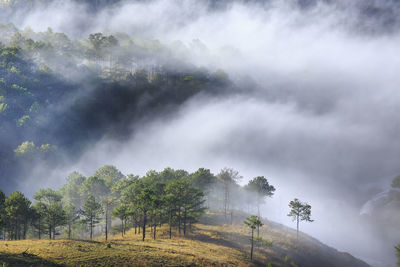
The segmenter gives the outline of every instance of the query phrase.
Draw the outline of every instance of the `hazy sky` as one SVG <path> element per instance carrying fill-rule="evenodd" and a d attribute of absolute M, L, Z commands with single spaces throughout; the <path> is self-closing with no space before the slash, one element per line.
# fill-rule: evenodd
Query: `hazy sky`
<path fill-rule="evenodd" d="M 48 27 L 79 37 L 95 31 L 122 32 L 158 39 L 164 44 L 173 47 L 174 41 L 180 40 L 188 50 L 175 50 L 176 55 L 189 62 L 212 69 L 224 69 L 235 82 L 246 76 L 257 85 L 245 85 L 244 92 L 218 98 L 200 94 L 181 107 L 174 118 L 159 118 L 134 125 L 135 131 L 128 142 L 120 143 L 110 140 L 101 140 L 85 153 L 78 164 L 57 170 L 43 182 L 52 186 L 59 184 L 72 169 L 88 175 L 103 164 L 114 164 L 125 173 L 143 174 L 150 169 L 160 170 L 165 167 L 182 168 L 192 171 L 200 167 L 209 168 L 216 173 L 225 166 L 236 168 L 245 178 L 243 183 L 256 176 L 264 174 L 277 189 L 276 194 L 264 210 L 265 217 L 290 225 L 287 216 L 287 204 L 290 199 L 298 197 L 312 204 L 315 223 L 300 227 L 308 233 L 339 249 L 346 250 L 371 262 L 394 256 L 394 251 L 382 252 L 374 231 L 359 225 L 358 212 L 363 203 L 375 194 L 388 187 L 392 178 L 400 173 L 400 151 L 398 114 L 400 114 L 400 96 L 398 92 L 400 61 L 399 35 L 392 25 L 384 25 L 382 17 L 363 18 L 354 4 L 347 6 L 339 1 L 337 5 L 320 4 L 304 9 L 296 7 L 292 1 L 271 1 L 264 5 L 236 3 L 214 11 L 200 1 L 159 0 L 146 3 L 128 3 L 104 10 L 97 15 L 88 14 L 82 6 L 63 1 L 47 8 L 29 12 L 28 16 L 12 18 L 18 27 L 28 26 L 36 30 L 44 30 Z M 384 249 L 392 249 L 393 245 L 389 244 Z M 25 183 L 28 192 L 31 186 Z"/>

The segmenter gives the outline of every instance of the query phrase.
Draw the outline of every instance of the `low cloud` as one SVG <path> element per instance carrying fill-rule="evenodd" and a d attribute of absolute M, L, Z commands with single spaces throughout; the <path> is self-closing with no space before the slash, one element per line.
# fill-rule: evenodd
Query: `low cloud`
<path fill-rule="evenodd" d="M 255 176 L 264 174 L 277 189 L 277 193 L 265 207 L 267 217 L 290 225 L 284 211 L 290 198 L 299 197 L 313 204 L 315 223 L 304 227 L 305 231 L 338 248 L 349 251 L 379 265 L 387 258 L 394 261 L 393 244 L 374 250 L 385 239 L 357 216 L 362 204 L 376 193 L 388 187 L 392 178 L 400 173 L 398 162 L 400 154 L 398 115 L 400 111 L 400 99 L 398 95 L 400 60 L 395 56 L 399 54 L 399 36 L 396 30 L 385 31 L 385 19 L 391 15 L 370 14 L 362 21 L 368 9 L 360 9 L 360 4 L 345 4 L 339 1 L 336 5 L 320 3 L 306 8 L 299 8 L 288 2 L 272 1 L 265 4 L 245 4 L 237 2 L 215 10 L 210 9 L 210 5 L 192 1 L 161 1 L 122 3 L 93 14 L 89 13 L 86 7 L 69 2 L 56 3 L 41 11 L 33 11 L 26 17 L 14 17 L 14 21 L 19 27 L 29 26 L 37 30 L 43 30 L 49 26 L 58 31 L 65 31 L 72 36 L 81 37 L 95 31 L 122 32 L 158 39 L 186 62 L 212 69 L 223 68 L 243 90 L 224 97 L 197 96 L 180 107 L 176 115 L 167 119 L 161 116 L 152 120 L 133 125 L 134 132 L 129 140 L 122 142 L 104 139 L 95 144 L 76 162 L 54 171 L 44 183 L 53 186 L 59 184 L 69 171 L 76 170 L 88 175 L 103 164 L 114 164 L 125 173 L 143 174 L 150 169 L 160 170 L 168 166 L 193 171 L 200 167 L 208 167 L 215 173 L 225 166 L 236 168 L 245 178 L 244 183 Z M 398 7 L 388 1 L 382 4 L 383 8 L 392 6 L 395 13 Z M 244 83 L 245 78 L 252 82 Z"/>

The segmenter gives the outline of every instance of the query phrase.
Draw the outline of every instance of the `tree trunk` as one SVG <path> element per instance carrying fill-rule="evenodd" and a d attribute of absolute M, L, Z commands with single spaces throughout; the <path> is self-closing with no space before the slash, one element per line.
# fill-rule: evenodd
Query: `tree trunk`
<path fill-rule="evenodd" d="M 38 232 L 39 230 L 38 236 L 39 234 L 39 241 L 41 238 L 41 219 L 39 215 L 39 221 Z"/>
<path fill-rule="evenodd" d="M 299 228 L 299 216 L 297 216 L 297 236 L 296 237 L 298 242 Z"/>
<path fill-rule="evenodd" d="M 20 237 L 20 226 L 17 221 L 16 235 L 16 239 L 18 239 L 19 241 Z"/>
<path fill-rule="evenodd" d="M 146 229 L 146 211 L 144 211 L 143 214 L 143 225 L 142 229 L 143 227 L 142 231 L 143 229 L 142 233 L 143 231 L 142 241 L 146 240 L 145 239 Z"/>
<path fill-rule="evenodd" d="M 227 210 L 228 194 L 228 189 L 226 184 L 225 188 L 224 203 L 224 212 L 225 222 L 227 222 Z"/>
<path fill-rule="evenodd" d="M 169 234 L 171 240 L 172 238 L 172 210 L 170 210 L 169 217 Z"/>
<path fill-rule="evenodd" d="M 186 207 L 184 210 L 184 224 L 183 228 L 184 236 L 186 235 L 186 226 L 187 212 Z"/>
<path fill-rule="evenodd" d="M 51 240 L 52 227 L 50 223 L 49 228 L 49 239 Z"/>
<path fill-rule="evenodd" d="M 92 239 L 93 235 L 93 219 L 91 219 L 90 222 L 90 239 Z"/>
<path fill-rule="evenodd" d="M 179 206 L 178 213 L 178 224 L 179 234 L 181 234 L 181 210 Z"/>
<path fill-rule="evenodd" d="M 71 223 L 72 224 L 71 220 L 68 224 L 68 239 L 71 239 L 71 225 L 72 227 Z"/>
<path fill-rule="evenodd" d="M 105 213 L 106 217 L 105 218 L 106 222 L 105 231 L 105 238 L 107 242 L 108 238 L 108 204 L 106 204 L 106 209 Z"/>
<path fill-rule="evenodd" d="M 108 231 L 109 233 L 112 229 L 112 222 L 111 211 L 111 207 L 108 207 L 108 213 L 109 211 L 108 216 L 108 221 L 109 219 L 108 226 Z"/>
<path fill-rule="evenodd" d="M 28 222 L 26 218 L 24 224 L 23 236 L 23 239 L 26 239 L 26 235 L 28 226 Z"/>
<path fill-rule="evenodd" d="M 53 225 L 53 240 L 55 240 L 56 229 L 55 222 Z"/>
<path fill-rule="evenodd" d="M 252 229 L 251 245 L 251 262 L 253 258 L 253 249 L 254 235 L 254 229 Z"/>
<path fill-rule="evenodd" d="M 153 238 L 155 241 L 156 237 L 156 231 L 157 225 L 155 222 L 154 227 Z"/>
<path fill-rule="evenodd" d="M 124 236 L 124 223 L 122 218 L 121 220 L 121 232 L 123 238 Z"/>

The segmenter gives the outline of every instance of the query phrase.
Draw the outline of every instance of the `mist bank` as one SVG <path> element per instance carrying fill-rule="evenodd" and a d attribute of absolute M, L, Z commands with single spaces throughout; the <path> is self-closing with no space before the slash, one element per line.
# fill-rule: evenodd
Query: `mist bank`
<path fill-rule="evenodd" d="M 312 114 L 299 111 L 294 105 L 290 107 L 280 104 L 271 105 L 259 100 L 237 96 L 230 98 L 214 98 L 200 97 L 187 103 L 182 108 L 177 115 L 169 119 L 165 118 L 135 126 L 136 131 L 128 141 L 121 142 L 104 139 L 84 153 L 79 163 L 56 170 L 44 177 L 43 183 L 55 186 L 72 170 L 81 170 L 84 174 L 90 173 L 103 164 L 118 164 L 124 173 L 136 173 L 144 175 L 147 169 L 162 170 L 166 165 L 178 169 L 185 168 L 193 172 L 200 166 L 207 166 L 215 173 L 224 166 L 235 166 L 244 177 L 242 183 L 259 174 L 265 175 L 278 190 L 262 210 L 262 215 L 269 219 L 290 226 L 294 226 L 285 212 L 288 201 L 294 197 L 306 200 L 313 205 L 314 224 L 302 226 L 301 230 L 312 235 L 330 245 L 364 259 L 375 266 L 384 266 L 395 261 L 392 249 L 397 240 L 394 225 L 382 227 L 384 218 L 361 217 L 359 212 L 363 202 L 367 200 L 388 183 L 392 176 L 389 170 L 386 174 L 388 178 L 378 181 L 374 178 L 386 169 L 377 170 L 382 163 L 371 161 L 365 154 L 377 155 L 378 151 L 370 152 L 368 131 L 363 132 L 357 127 L 346 127 L 347 131 L 340 131 L 342 122 L 325 116 L 314 118 Z M 374 164 L 369 171 L 377 171 L 375 175 L 367 176 L 367 170 L 355 166 L 368 166 Z M 353 153 L 351 160 L 346 156 L 349 150 Z M 352 139 L 366 134 L 366 139 Z M 371 136 L 377 135 L 373 130 Z M 394 164 L 392 171 L 396 171 Z"/>
<path fill-rule="evenodd" d="M 287 0 L 283 1 L 269 0 L 218 0 L 184 1 L 175 0 L 171 1 L 164 0 L 134 1 L 115 0 L 81 1 L 36 0 L 24 1 L 0 1 L 0 22 L 13 22 L 19 27 L 30 27 L 35 30 L 42 31 L 49 27 L 68 34 L 82 37 L 90 32 L 97 31 L 119 31 L 139 34 L 154 35 L 165 33 L 169 35 L 178 29 L 186 27 L 193 23 L 200 22 L 207 16 L 207 20 L 213 17 L 218 23 L 218 18 L 238 8 L 244 13 L 251 13 L 257 16 L 261 15 L 266 20 L 270 19 L 276 13 L 287 14 L 291 16 L 293 12 L 307 16 L 309 20 L 322 14 L 322 20 L 327 23 L 330 19 L 332 27 L 339 27 L 343 30 L 350 30 L 352 34 L 368 34 L 378 35 L 398 32 L 400 7 L 398 1 L 388 0 L 381 1 L 375 0 L 366 1 L 324 0 Z M 304 25 L 304 20 L 295 24 Z"/>
<path fill-rule="evenodd" d="M 5 18 L 21 28 L 29 27 L 37 31 L 46 31 L 49 26 L 55 31 L 66 32 L 74 42 L 90 33 L 103 32 L 117 36 L 118 32 L 160 41 L 175 59 L 200 69 L 204 67 L 212 73 L 221 68 L 229 75 L 231 81 L 222 95 L 208 95 L 207 85 L 183 101 L 179 101 L 169 116 L 164 116 L 165 109 L 136 121 L 121 120 L 122 126 L 128 126 L 123 140 L 100 134 L 87 145 L 80 153 L 65 159 L 65 164 L 50 170 L 41 164 L 29 169 L 30 175 L 18 181 L 19 186 L 29 191 L 37 181 L 50 186 L 58 185 L 72 169 L 90 173 L 102 165 L 111 163 L 120 166 L 125 173 L 140 173 L 147 169 L 159 169 L 169 166 L 193 171 L 201 166 L 208 166 L 215 172 L 225 166 L 235 166 L 247 179 L 260 172 L 289 193 L 274 197 L 266 209 L 267 217 L 289 224 L 278 208 L 294 195 L 315 204 L 316 223 L 305 231 L 336 247 L 354 252 L 377 266 L 394 263 L 394 241 L 400 237 L 396 231 L 382 232 L 383 225 L 381 221 L 370 224 L 371 218 L 359 217 L 359 212 L 364 203 L 376 194 L 388 188 L 392 178 L 400 173 L 398 165 L 399 151 L 397 115 L 399 111 L 400 99 L 397 92 L 399 61 L 394 55 L 399 54 L 397 3 L 393 1 L 352 1 L 305 1 L 300 7 L 292 2 L 273 1 L 252 3 L 234 2 L 214 8 L 208 2 L 150 1 L 146 2 L 122 2 L 94 10 L 73 2 L 57 2 L 19 17 L 17 13 Z M 97 114 L 111 114 L 119 119 L 119 113 L 113 113 L 113 105 L 100 106 L 95 102 L 85 110 L 95 129 L 98 124 Z M 112 95 L 104 94 L 105 99 L 113 99 Z M 56 140 L 62 130 L 53 135 Z M 151 106 L 158 106 L 156 100 Z"/>

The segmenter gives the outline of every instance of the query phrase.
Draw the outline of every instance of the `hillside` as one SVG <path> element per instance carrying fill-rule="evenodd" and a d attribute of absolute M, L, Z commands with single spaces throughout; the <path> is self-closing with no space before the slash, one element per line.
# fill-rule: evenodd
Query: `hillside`
<path fill-rule="evenodd" d="M 301 234 L 297 245 L 294 230 L 266 221 L 264 226 L 259 231 L 264 240 L 272 241 L 272 246 L 264 247 L 260 245 L 255 248 L 255 256 L 252 263 L 249 258 L 249 229 L 238 223 L 232 226 L 226 225 L 196 224 L 186 238 L 175 235 L 172 239 L 168 239 L 168 227 L 163 227 L 156 240 L 149 239 L 142 243 L 140 234 L 135 235 L 133 229 L 129 230 L 123 238 L 120 234 L 114 235 L 106 244 L 103 239 L 87 240 L 57 240 L 53 241 L 45 240 L 0 241 L 0 262 L 3 262 L 3 266 L 133 266 L 264 266 L 349 266 L 353 267 L 369 266 L 347 253 L 340 252 L 321 243 L 317 240 L 305 234 Z M 202 219 L 205 223 L 211 219 L 215 222 L 215 216 L 209 216 Z"/>
<path fill-rule="evenodd" d="M 137 129 L 133 124 L 151 120 L 162 115 L 165 119 L 174 114 L 178 108 L 199 94 L 217 96 L 227 91 L 234 92 L 236 88 L 223 71 L 212 72 L 183 63 L 169 56 L 170 50 L 157 41 L 131 37 L 126 35 L 106 36 L 98 32 L 78 41 L 69 39 L 65 34 L 49 31 L 40 33 L 22 31 L 9 24 L 0 24 L 0 169 L 4 176 L 16 178 L 6 182 L 2 189 L 8 191 L 15 186 L 14 181 L 27 175 L 23 170 L 30 169 L 41 161 L 54 166 L 66 155 L 79 155 L 94 143 L 105 137 L 115 140 L 125 140 Z M 102 49 L 92 47 L 99 42 L 107 43 L 107 56 Z M 114 45 L 108 47 L 110 39 Z M 113 61 L 108 58 L 113 54 Z"/>

